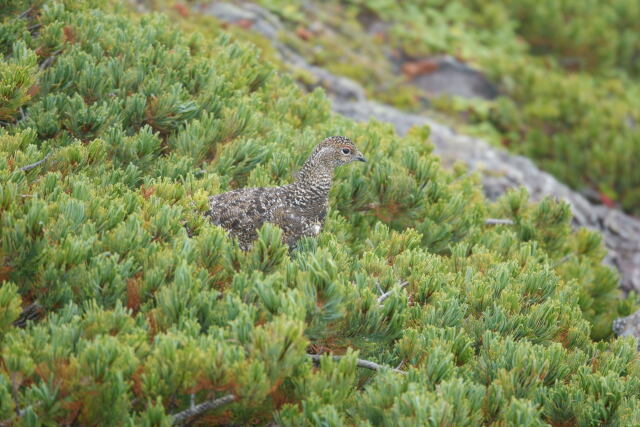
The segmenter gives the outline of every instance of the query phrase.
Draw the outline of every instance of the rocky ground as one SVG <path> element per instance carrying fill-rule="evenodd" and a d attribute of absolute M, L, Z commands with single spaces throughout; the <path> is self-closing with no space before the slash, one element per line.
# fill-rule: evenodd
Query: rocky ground
<path fill-rule="evenodd" d="M 278 18 L 258 5 L 248 2 L 240 4 L 218 2 L 201 7 L 200 11 L 229 24 L 238 24 L 257 32 L 271 41 L 285 63 L 290 67 L 304 70 L 315 78 L 315 83 L 309 86 L 322 86 L 332 98 L 334 111 L 357 120 L 365 121 L 373 118 L 392 124 L 401 136 L 414 126 L 428 125 L 431 129 L 431 140 L 445 165 L 458 161 L 466 163 L 471 170 L 480 174 L 488 198 L 495 199 L 511 187 L 526 186 L 534 201 L 549 196 L 567 201 L 572 206 L 575 227 L 586 227 L 597 230 L 602 233 L 608 253 L 606 262 L 619 270 L 622 290 L 640 292 L 640 220 L 603 205 L 596 205 L 537 167 L 529 159 L 508 153 L 489 144 L 484 140 L 459 134 L 452 129 L 426 116 L 407 113 L 390 106 L 368 100 L 362 87 L 356 82 L 347 78 L 334 75 L 326 70 L 309 64 L 304 58 L 288 46 L 279 41 L 279 34 L 285 28 Z M 449 86 L 454 94 L 457 87 L 462 89 L 464 96 L 474 96 L 474 88 L 480 88 L 480 96 L 493 96 L 490 89 L 480 79 L 479 74 L 457 63 L 453 59 L 444 57 L 437 60 L 446 63 L 446 67 L 437 67 L 436 81 L 418 82 L 422 85 Z M 618 335 L 634 335 L 640 337 L 640 311 L 630 317 L 617 320 L 614 330 Z"/>

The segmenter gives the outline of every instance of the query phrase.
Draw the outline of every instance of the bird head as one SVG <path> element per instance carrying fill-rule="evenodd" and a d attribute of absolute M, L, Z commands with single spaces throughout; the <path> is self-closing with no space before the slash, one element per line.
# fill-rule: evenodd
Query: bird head
<path fill-rule="evenodd" d="M 356 161 L 366 162 L 365 158 L 355 145 L 349 138 L 342 136 L 333 136 L 327 138 L 315 147 L 311 157 L 318 161 L 334 168 L 346 164 Z"/>

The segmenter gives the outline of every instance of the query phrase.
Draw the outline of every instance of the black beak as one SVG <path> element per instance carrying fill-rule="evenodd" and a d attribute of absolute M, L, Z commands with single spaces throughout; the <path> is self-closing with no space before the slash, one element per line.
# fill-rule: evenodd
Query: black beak
<path fill-rule="evenodd" d="M 363 155 L 359 155 L 355 158 L 359 161 L 363 162 L 367 162 L 367 161 Z"/>

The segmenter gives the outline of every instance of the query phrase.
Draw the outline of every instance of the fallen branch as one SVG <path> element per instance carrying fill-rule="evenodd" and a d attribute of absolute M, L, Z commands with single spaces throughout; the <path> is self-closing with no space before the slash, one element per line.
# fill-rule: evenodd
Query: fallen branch
<path fill-rule="evenodd" d="M 27 171 L 36 167 L 42 164 L 43 163 L 50 157 L 51 153 L 49 153 L 42 159 L 34 163 L 24 166 L 19 169 L 22 171 Z"/>
<path fill-rule="evenodd" d="M 209 400 L 189 408 L 172 416 L 174 425 L 179 425 L 192 418 L 201 415 L 207 411 L 215 409 L 231 403 L 237 400 L 237 396 L 233 394 L 230 394 L 214 400 Z"/>
<path fill-rule="evenodd" d="M 485 225 L 514 225 L 515 223 L 513 220 L 509 219 L 503 219 L 487 218 L 485 221 Z"/>
<path fill-rule="evenodd" d="M 386 300 L 393 292 L 393 289 L 383 294 L 378 298 L 377 302 L 380 304 Z M 401 289 L 409 285 L 409 283 L 407 282 L 403 282 L 399 285 Z"/>
<path fill-rule="evenodd" d="M 377 363 L 361 359 L 357 359 L 356 364 L 359 367 L 368 369 L 376 371 L 390 370 L 397 373 L 406 374 L 406 372 L 399 369 L 386 366 L 378 364 Z M 325 355 L 306 354 L 314 363 L 319 363 L 321 358 L 321 357 Z M 334 359 L 332 360 L 338 361 L 346 356 L 328 355 Z"/>

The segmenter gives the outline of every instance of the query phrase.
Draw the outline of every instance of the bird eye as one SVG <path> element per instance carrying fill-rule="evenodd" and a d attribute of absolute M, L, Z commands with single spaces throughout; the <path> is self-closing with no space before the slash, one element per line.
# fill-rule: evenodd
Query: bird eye
<path fill-rule="evenodd" d="M 351 150 L 348 148 L 343 148 L 342 151 L 342 153 L 346 155 L 351 153 Z"/>

